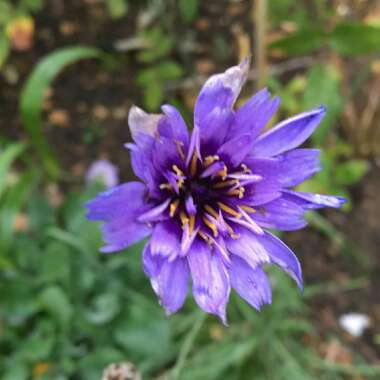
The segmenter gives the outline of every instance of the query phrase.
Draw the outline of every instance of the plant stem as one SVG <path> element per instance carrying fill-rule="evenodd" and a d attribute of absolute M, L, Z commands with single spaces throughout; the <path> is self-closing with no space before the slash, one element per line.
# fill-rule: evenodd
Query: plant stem
<path fill-rule="evenodd" d="M 254 0 L 254 6 L 255 36 L 255 46 L 254 51 L 256 64 L 258 72 L 256 87 L 259 89 L 265 86 L 267 77 L 267 68 L 266 45 L 266 40 L 267 18 L 267 0 Z"/>
<path fill-rule="evenodd" d="M 196 338 L 206 318 L 206 313 L 201 312 L 197 317 L 193 326 L 193 327 L 188 334 L 181 348 L 175 365 L 171 372 L 170 379 L 172 380 L 176 380 L 180 379 L 180 375 L 183 368 L 186 360 L 192 348 Z"/>

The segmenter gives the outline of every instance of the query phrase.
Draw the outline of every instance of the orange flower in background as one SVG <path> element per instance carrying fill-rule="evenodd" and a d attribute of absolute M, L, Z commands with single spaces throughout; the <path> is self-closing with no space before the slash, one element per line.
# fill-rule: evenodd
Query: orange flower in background
<path fill-rule="evenodd" d="M 33 378 L 36 379 L 41 377 L 49 370 L 51 366 L 49 363 L 43 362 L 38 362 L 33 369 Z"/>
<path fill-rule="evenodd" d="M 18 51 L 26 51 L 32 48 L 35 29 L 34 25 L 34 21 L 31 17 L 23 16 L 13 20 L 7 25 L 6 30 L 6 34 L 9 39 L 11 47 Z"/>

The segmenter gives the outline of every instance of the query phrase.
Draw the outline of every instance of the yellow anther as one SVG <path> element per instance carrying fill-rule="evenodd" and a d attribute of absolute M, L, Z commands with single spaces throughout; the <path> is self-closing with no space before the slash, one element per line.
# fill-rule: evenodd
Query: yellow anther
<path fill-rule="evenodd" d="M 217 189 L 219 188 L 230 187 L 228 186 L 238 185 L 240 180 L 234 179 L 231 180 L 219 182 L 213 185 L 212 187 Z"/>
<path fill-rule="evenodd" d="M 169 190 L 173 190 L 173 188 L 171 184 L 167 183 L 162 183 L 164 184 L 160 184 L 159 188 L 162 190 L 165 189 Z"/>
<path fill-rule="evenodd" d="M 245 190 L 245 188 L 243 187 L 239 187 L 241 188 L 229 190 L 226 194 L 231 196 L 235 196 L 235 195 L 239 197 L 239 199 L 243 198 Z"/>
<path fill-rule="evenodd" d="M 181 169 L 179 169 L 177 165 L 173 165 L 172 168 L 176 175 L 181 176 L 183 176 L 183 173 Z"/>
<path fill-rule="evenodd" d="M 240 236 L 240 234 L 235 233 L 235 232 L 231 226 L 225 222 L 224 222 L 231 237 L 231 238 L 236 239 L 238 239 Z"/>
<path fill-rule="evenodd" d="M 173 140 L 176 146 L 178 153 L 182 160 L 185 160 L 185 155 L 183 149 L 183 145 L 184 145 L 182 141 L 174 140 Z"/>
<path fill-rule="evenodd" d="M 190 166 L 190 173 L 192 177 L 194 177 L 196 173 L 197 169 L 197 158 L 198 160 L 197 155 L 195 151 L 194 154 L 193 154 Z"/>
<path fill-rule="evenodd" d="M 241 165 L 242 168 L 244 173 L 252 173 L 252 171 L 246 166 L 248 165 L 242 164 Z"/>
<path fill-rule="evenodd" d="M 224 168 L 218 172 L 217 171 L 216 176 L 218 176 L 222 178 L 224 180 L 226 177 L 227 179 L 227 174 L 228 174 L 227 170 L 227 166 L 224 165 Z"/>
<path fill-rule="evenodd" d="M 177 199 L 171 203 L 170 206 L 169 213 L 171 218 L 172 217 L 174 216 L 179 204 L 179 199 Z"/>
<path fill-rule="evenodd" d="M 181 211 L 180 214 L 180 218 L 182 225 L 183 228 L 188 222 L 189 224 L 189 219 L 184 211 Z"/>
<path fill-rule="evenodd" d="M 194 215 L 190 215 L 189 218 L 189 234 L 191 235 L 194 229 L 195 223 L 195 217 Z"/>
<path fill-rule="evenodd" d="M 183 187 L 184 183 L 184 179 L 180 178 L 177 182 L 178 188 L 181 189 Z"/>
<path fill-rule="evenodd" d="M 214 237 L 217 237 L 218 235 L 218 230 L 215 224 L 210 221 L 210 220 L 205 217 L 202 218 L 202 219 L 206 226 L 210 228 L 212 230 Z"/>
<path fill-rule="evenodd" d="M 230 207 L 221 202 L 218 202 L 218 207 L 219 205 L 220 209 L 233 216 L 237 218 L 240 218 L 242 215 Z"/>
<path fill-rule="evenodd" d="M 217 155 L 212 155 L 214 156 L 209 156 L 205 157 L 204 162 L 206 168 L 216 161 L 220 159 L 221 158 Z"/>
<path fill-rule="evenodd" d="M 245 205 L 240 205 L 239 207 L 243 210 L 250 213 L 255 213 L 256 211 L 255 209 L 249 206 Z"/>
<path fill-rule="evenodd" d="M 204 208 L 206 212 L 207 212 L 216 219 L 220 218 L 219 217 L 219 215 L 216 210 L 214 210 L 211 206 L 207 205 L 205 205 Z"/>
<path fill-rule="evenodd" d="M 212 241 L 209 236 L 206 235 L 203 231 L 199 230 L 198 232 L 199 236 L 203 239 L 210 245 L 212 245 Z"/>

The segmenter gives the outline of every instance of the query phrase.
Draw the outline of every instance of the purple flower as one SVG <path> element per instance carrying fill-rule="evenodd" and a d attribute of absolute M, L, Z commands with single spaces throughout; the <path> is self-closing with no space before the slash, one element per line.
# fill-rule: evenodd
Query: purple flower
<path fill-rule="evenodd" d="M 119 183 L 118 172 L 118 168 L 106 159 L 100 159 L 102 160 L 97 160 L 92 163 L 88 169 L 85 175 L 86 182 L 89 183 L 98 181 L 105 185 L 107 189 L 115 186 Z"/>
<path fill-rule="evenodd" d="M 319 171 L 318 150 L 297 148 L 312 134 L 325 114 L 325 107 L 320 107 L 283 121 L 268 131 L 262 131 L 278 108 L 280 101 L 265 89 L 261 90 L 236 111 L 233 106 L 246 79 L 249 64 L 247 59 L 238 66 L 232 67 L 222 74 L 212 76 L 204 85 L 195 105 L 194 127 L 190 135 L 179 112 L 169 104 L 162 107 L 163 114 L 150 115 L 135 106 L 129 112 L 129 124 L 134 142 L 125 146 L 130 150 L 133 169 L 140 182 L 129 182 L 101 194 L 87 204 L 89 219 L 103 221 L 103 238 L 107 244 L 100 250 L 106 253 L 120 250 L 150 235 L 150 239 L 143 251 L 143 268 L 161 302 L 169 314 L 180 309 L 186 298 L 190 278 L 192 283 L 192 292 L 196 302 L 206 312 L 216 314 L 226 324 L 226 308 L 231 288 L 258 311 L 265 304 L 271 303 L 271 288 L 266 274 L 263 269 L 264 264 L 275 264 L 287 272 L 302 287 L 301 267 L 295 255 L 285 244 L 265 229 L 296 230 L 305 226 L 304 212 L 324 207 L 340 207 L 345 199 L 339 197 L 299 192 L 290 189 Z"/>

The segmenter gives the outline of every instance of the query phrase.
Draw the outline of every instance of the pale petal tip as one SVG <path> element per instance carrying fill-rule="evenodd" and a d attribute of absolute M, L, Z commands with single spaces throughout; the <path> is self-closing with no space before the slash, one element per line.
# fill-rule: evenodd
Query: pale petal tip
<path fill-rule="evenodd" d="M 225 307 L 221 310 L 219 310 L 214 313 L 220 320 L 225 327 L 227 327 L 229 326 L 226 314 L 226 310 Z"/>
<path fill-rule="evenodd" d="M 248 55 L 240 62 L 239 67 L 244 71 L 248 71 L 250 66 L 251 60 L 251 56 L 250 54 Z"/>
<path fill-rule="evenodd" d="M 347 203 L 349 201 L 346 198 L 339 196 L 334 197 L 336 198 L 337 202 L 337 208 L 339 208 L 343 206 L 343 204 Z"/>
<path fill-rule="evenodd" d="M 325 196 L 329 201 L 329 203 L 325 205 L 328 207 L 336 208 L 340 208 L 344 205 L 343 204 L 347 203 L 348 200 L 346 198 L 339 196 Z"/>

